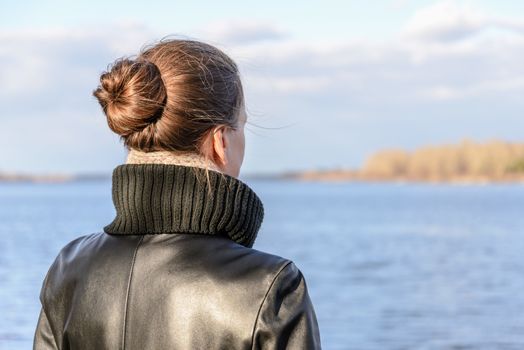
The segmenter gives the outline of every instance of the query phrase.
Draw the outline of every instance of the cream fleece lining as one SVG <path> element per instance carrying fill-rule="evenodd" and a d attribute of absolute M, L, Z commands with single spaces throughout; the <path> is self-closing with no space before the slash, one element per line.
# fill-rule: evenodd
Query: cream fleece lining
<path fill-rule="evenodd" d="M 206 159 L 204 156 L 196 153 L 177 153 L 169 151 L 159 151 L 145 152 L 131 148 L 128 153 L 127 157 L 126 164 L 140 164 L 149 163 L 172 164 L 182 165 L 196 167 L 213 170 L 218 172 L 222 172 L 215 163 Z"/>

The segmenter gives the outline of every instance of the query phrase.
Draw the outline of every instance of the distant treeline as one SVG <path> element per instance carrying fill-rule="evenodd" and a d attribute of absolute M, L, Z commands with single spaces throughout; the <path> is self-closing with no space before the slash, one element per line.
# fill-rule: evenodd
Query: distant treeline
<path fill-rule="evenodd" d="M 463 180 L 499 180 L 524 179 L 524 144 L 512 143 L 497 140 L 493 140 L 485 143 L 479 143 L 466 139 L 457 144 L 423 147 L 411 152 L 399 149 L 393 149 L 381 151 L 371 156 L 365 163 L 363 167 L 359 172 L 359 177 L 370 179 L 396 179 L 442 181 Z"/>

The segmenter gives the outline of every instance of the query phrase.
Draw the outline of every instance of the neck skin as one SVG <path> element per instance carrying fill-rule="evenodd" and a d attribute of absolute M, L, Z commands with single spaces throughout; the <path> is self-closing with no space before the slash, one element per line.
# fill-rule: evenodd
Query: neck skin
<path fill-rule="evenodd" d="M 222 173 L 222 172 L 215 163 L 207 159 L 203 155 L 196 153 L 178 153 L 170 151 L 159 151 L 145 152 L 131 148 L 130 147 L 127 157 L 126 164 L 144 164 L 148 163 L 167 164 L 172 164 L 202 168 L 216 171 Z"/>

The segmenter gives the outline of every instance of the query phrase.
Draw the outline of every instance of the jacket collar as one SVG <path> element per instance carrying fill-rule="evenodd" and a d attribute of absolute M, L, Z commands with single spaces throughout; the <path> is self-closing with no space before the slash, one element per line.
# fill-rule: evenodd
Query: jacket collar
<path fill-rule="evenodd" d="M 178 233 L 220 235 L 228 237 L 238 243 L 251 248 L 264 217 L 263 204 L 258 196 L 247 184 L 236 178 L 213 170 L 207 172 L 204 168 L 174 164 L 144 163 L 146 164 L 122 164 L 115 167 L 112 176 L 112 197 L 116 212 L 116 216 L 112 222 L 103 228 L 105 233 L 116 235 L 156 234 L 165 233 Z"/>

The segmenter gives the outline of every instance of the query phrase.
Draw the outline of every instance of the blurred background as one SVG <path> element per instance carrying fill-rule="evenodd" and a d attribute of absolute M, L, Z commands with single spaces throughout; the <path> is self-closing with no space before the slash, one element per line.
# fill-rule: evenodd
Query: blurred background
<path fill-rule="evenodd" d="M 524 98 L 524 2 L 476 0 L 276 1 L 79 1 L 51 0 L 4 3 L 0 15 L 0 311 L 0 349 L 28 349 L 31 345 L 39 309 L 38 294 L 47 269 L 62 246 L 75 237 L 97 231 L 112 221 L 115 212 L 111 199 L 111 171 L 125 161 L 126 151 L 117 136 L 112 133 L 92 93 L 102 72 L 118 57 L 136 55 L 141 47 L 168 36 L 205 41 L 227 52 L 239 65 L 245 91 L 248 116 L 245 158 L 240 177 L 262 198 L 267 212 L 255 248 L 292 258 L 305 275 L 318 318 L 324 349 L 524 349 L 523 249 L 524 161 Z"/>

